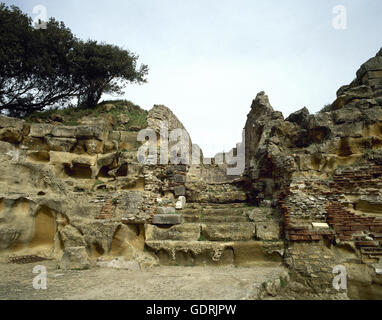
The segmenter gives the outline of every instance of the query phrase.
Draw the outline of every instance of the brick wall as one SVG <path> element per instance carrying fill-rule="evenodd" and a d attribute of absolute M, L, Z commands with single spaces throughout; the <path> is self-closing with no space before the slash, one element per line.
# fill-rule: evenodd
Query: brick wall
<path fill-rule="evenodd" d="M 286 238 L 291 241 L 318 241 L 324 239 L 337 239 L 343 241 L 354 241 L 361 252 L 371 258 L 382 257 L 382 219 L 369 213 L 365 215 L 351 212 L 349 208 L 353 203 L 347 199 L 351 196 L 356 199 L 366 195 L 379 195 L 382 190 L 382 165 L 371 165 L 367 167 L 351 168 L 344 170 L 337 170 L 330 181 L 316 178 L 303 178 L 293 183 L 282 195 L 279 200 L 279 205 L 284 215 L 284 226 Z M 319 222 L 323 220 L 321 215 L 316 213 L 324 211 L 324 219 L 330 225 L 330 230 L 314 230 L 311 222 Z M 304 215 L 302 208 L 305 197 L 312 202 L 311 208 L 307 207 Z"/>

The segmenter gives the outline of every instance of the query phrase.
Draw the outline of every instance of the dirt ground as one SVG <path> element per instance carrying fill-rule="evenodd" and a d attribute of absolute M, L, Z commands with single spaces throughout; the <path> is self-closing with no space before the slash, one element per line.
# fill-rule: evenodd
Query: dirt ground
<path fill-rule="evenodd" d="M 96 267 L 85 270 L 76 270 L 64 271 L 56 268 L 57 263 L 53 261 L 45 261 L 37 263 L 19 264 L 0 263 L 0 300 L 65 300 L 69 299 L 80 300 L 94 299 L 99 300 L 189 300 L 224 300 L 228 299 L 239 300 L 245 298 L 253 286 L 262 283 L 267 280 L 277 278 L 285 269 L 281 266 L 259 266 L 248 268 L 230 266 L 220 267 L 168 267 L 162 266 L 143 271 L 131 271 Z M 47 273 L 47 290 L 37 290 L 33 288 L 33 279 L 38 275 L 33 273 L 33 268 L 37 265 L 42 265 L 46 267 Z"/>

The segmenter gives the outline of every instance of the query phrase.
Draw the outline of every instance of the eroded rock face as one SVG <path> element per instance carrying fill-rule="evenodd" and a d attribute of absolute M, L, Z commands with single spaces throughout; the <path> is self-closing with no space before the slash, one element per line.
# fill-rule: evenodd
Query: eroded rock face
<path fill-rule="evenodd" d="M 60 269 L 67 270 L 67 269 L 76 270 L 81 270 L 86 269 L 90 267 L 89 258 L 85 247 L 70 247 L 66 248 L 60 262 Z"/>
<path fill-rule="evenodd" d="M 141 145 L 137 140 L 137 128 L 130 128 L 129 119 L 120 114 L 117 120 L 125 124 L 120 131 L 116 131 L 117 124 L 113 125 L 110 121 L 86 118 L 79 119 L 80 125 L 68 126 L 52 120 L 54 124 L 41 122 L 29 124 L 21 120 L 0 116 L 0 244 L 2 256 L 35 254 L 45 257 L 60 259 L 69 248 L 83 248 L 90 259 L 102 256 L 123 256 L 129 259 L 139 260 L 141 265 L 152 266 L 156 264 L 155 259 L 147 254 L 143 254 L 145 238 L 143 224 L 150 221 L 157 208 L 156 199 L 166 193 L 175 195 L 175 189 L 184 186 L 187 166 L 180 165 L 170 166 L 145 166 L 138 163 L 137 150 Z M 179 122 L 169 109 L 160 107 L 150 113 L 155 115 L 158 110 L 168 110 L 161 117 L 172 125 L 181 126 Z M 134 222 L 124 226 L 124 221 Z M 112 110 L 114 106 L 106 106 Z"/>
<path fill-rule="evenodd" d="M 272 199 L 284 187 L 288 185 L 291 174 L 296 170 L 291 153 L 288 149 L 293 140 L 298 140 L 299 138 L 295 136 L 297 131 L 297 124 L 292 123 L 284 120 L 281 112 L 275 112 L 269 102 L 268 96 L 266 96 L 264 92 L 260 92 L 252 104 L 245 128 L 246 154 L 246 169 L 245 176 L 248 177 L 248 195 L 251 201 L 258 203 L 267 198 Z"/>
<path fill-rule="evenodd" d="M 350 84 L 339 89 L 334 103 L 313 116 L 304 108 L 290 115 L 286 120 L 272 108 L 265 93 L 261 91 L 253 102 L 245 128 L 246 136 L 246 156 L 245 189 L 250 200 L 259 204 L 269 203 L 282 209 L 282 225 L 286 239 L 293 245 L 288 252 L 298 252 L 289 268 L 301 274 L 303 268 L 307 268 L 304 281 L 319 291 L 331 290 L 332 269 L 335 264 L 346 263 L 350 266 L 355 261 L 369 265 L 377 263 L 382 244 L 380 236 L 381 212 L 380 200 L 381 180 L 382 102 L 381 98 L 382 64 L 381 52 L 361 66 L 354 81 Z M 365 294 L 360 283 L 367 280 L 361 280 L 354 288 L 352 295 L 359 295 Z M 339 248 L 345 244 L 355 248 L 351 253 Z M 272 233 L 260 233 L 259 237 L 272 238 Z M 265 223 L 269 231 L 273 229 L 272 223 Z M 313 276 L 315 270 L 326 273 Z M 331 250 L 327 250 L 328 243 L 334 244 Z M 374 278 L 379 279 L 376 271 L 372 271 Z M 303 267 L 297 264 L 303 264 L 305 259 L 309 262 Z M 330 228 L 321 228 L 317 227 L 325 224 Z M 306 243 L 306 247 L 297 247 L 301 243 Z M 316 250 L 317 254 L 307 253 Z M 324 258 L 321 252 L 327 251 Z M 375 295 L 379 289 L 374 288 Z"/>
<path fill-rule="evenodd" d="M 370 296 L 365 287 L 373 282 L 372 295 L 380 297 L 382 237 L 382 50 L 376 56 L 362 65 L 352 83 L 339 89 L 335 102 L 317 114 L 310 114 L 306 107 L 285 118 L 272 107 L 266 94 L 261 91 L 253 101 L 245 127 L 245 173 L 241 176 L 229 176 L 226 171 L 233 164 L 226 161 L 226 154 L 219 154 L 210 163 L 141 165 L 137 158 L 139 125 L 130 126 L 131 117 L 121 114 L 116 117 L 105 115 L 105 119 L 82 118 L 77 126 L 62 125 L 59 121 L 29 124 L 24 121 L 0 116 L 0 242 L 1 256 L 32 254 L 60 259 L 63 268 L 85 268 L 89 260 L 99 258 L 100 266 L 137 269 L 159 264 L 216 265 L 232 264 L 250 266 L 259 263 L 284 263 L 289 266 L 291 284 L 287 290 L 338 295 L 332 288 L 333 267 L 340 264 L 349 269 L 350 297 L 360 298 Z M 154 106 L 144 119 L 159 138 L 162 121 L 167 121 L 169 131 L 185 128 L 178 118 L 166 106 Z M 283 280 L 276 279 L 266 287 L 252 296 L 276 296 L 281 290 Z M 192 146 L 188 133 L 184 131 L 188 137 L 185 144 Z M 185 197 L 185 202 L 176 204 L 179 197 Z M 112 105 L 105 105 L 108 112 L 114 110 Z M 160 158 L 159 149 L 153 157 Z M 197 157 L 204 160 L 201 152 Z M 177 144 L 172 142 L 169 149 Z"/>
<path fill-rule="evenodd" d="M 158 133 L 160 132 L 161 128 L 161 122 L 167 122 L 168 124 L 168 130 L 171 131 L 177 129 L 181 129 L 185 130 L 185 128 L 183 124 L 168 107 L 161 105 L 155 105 L 149 112 L 147 117 L 148 127 L 154 130 Z"/>
<path fill-rule="evenodd" d="M 371 59 L 363 65 L 357 73 L 357 78 L 349 85 L 342 88 L 338 91 L 338 99 L 328 108 L 324 111 L 311 116 L 308 110 L 304 108 L 290 115 L 285 121 L 279 113 L 274 111 L 267 97 L 264 92 L 260 92 L 253 102 L 245 128 L 246 136 L 246 175 L 249 185 L 248 193 L 252 201 L 260 202 L 264 199 L 278 198 L 278 195 L 287 189 L 293 178 L 309 172 L 331 173 L 338 167 L 353 162 L 362 155 L 370 151 L 379 149 L 380 141 L 380 119 L 382 119 L 381 97 L 381 57 L 379 52 L 376 57 Z"/>

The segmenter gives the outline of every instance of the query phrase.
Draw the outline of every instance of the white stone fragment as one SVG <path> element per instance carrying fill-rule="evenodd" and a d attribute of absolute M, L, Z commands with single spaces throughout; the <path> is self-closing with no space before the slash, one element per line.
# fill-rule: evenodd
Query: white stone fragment
<path fill-rule="evenodd" d="M 313 228 L 322 229 L 328 229 L 330 228 L 328 224 L 327 223 L 323 223 L 313 222 L 312 224 Z"/>
<path fill-rule="evenodd" d="M 186 203 L 186 198 L 184 196 L 180 196 L 178 199 L 178 202 L 179 200 L 182 204 L 183 208 L 185 207 Z"/>
<path fill-rule="evenodd" d="M 178 201 L 176 203 L 176 210 L 182 210 L 183 208 L 182 202 Z"/>
<path fill-rule="evenodd" d="M 375 271 L 377 275 L 381 275 L 382 273 L 382 267 L 381 269 L 382 265 L 380 268 L 375 268 Z"/>

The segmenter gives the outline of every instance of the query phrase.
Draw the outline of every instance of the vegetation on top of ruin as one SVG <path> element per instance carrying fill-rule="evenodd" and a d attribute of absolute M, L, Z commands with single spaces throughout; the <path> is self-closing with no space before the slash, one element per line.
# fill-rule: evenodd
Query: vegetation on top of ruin
<path fill-rule="evenodd" d="M 147 118 L 148 112 L 137 105 L 127 100 L 108 100 L 99 104 L 94 108 L 83 108 L 79 107 L 59 109 L 55 108 L 40 112 L 35 112 L 24 118 L 27 123 L 60 123 L 63 125 L 72 126 L 81 124 L 86 119 L 97 121 L 104 120 L 115 130 L 137 131 L 138 130 L 147 127 Z"/>

